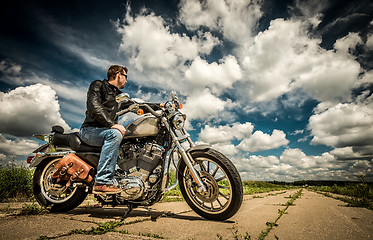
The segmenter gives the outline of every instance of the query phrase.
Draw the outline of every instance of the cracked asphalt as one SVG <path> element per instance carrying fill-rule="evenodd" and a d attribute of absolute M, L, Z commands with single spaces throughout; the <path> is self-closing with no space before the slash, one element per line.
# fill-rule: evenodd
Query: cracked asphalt
<path fill-rule="evenodd" d="M 79 207 L 66 213 L 19 216 L 15 214 L 22 208 L 22 204 L 10 204 L 2 203 L 0 207 L 0 239 L 82 239 L 158 239 L 162 238 L 169 239 L 249 239 L 258 239 L 262 233 L 267 231 L 268 224 L 277 221 L 275 226 L 270 230 L 264 239 L 357 239 L 373 239 L 373 211 L 367 209 L 346 207 L 346 203 L 303 189 L 301 196 L 294 201 L 294 205 L 288 207 L 285 213 L 279 218 L 279 211 L 285 208 L 290 196 L 295 194 L 299 190 L 292 190 L 250 195 L 245 195 L 243 205 L 237 214 L 227 221 L 221 222 L 208 221 L 200 217 L 191 210 L 185 202 L 170 202 L 158 203 L 150 207 L 145 208 L 141 207 L 134 209 L 128 217 L 122 221 L 122 217 L 126 207 L 100 207 L 92 201 L 86 201 Z M 108 222 L 120 222 L 111 232 L 95 235 L 88 235 L 82 234 L 82 230 L 90 230 Z"/>

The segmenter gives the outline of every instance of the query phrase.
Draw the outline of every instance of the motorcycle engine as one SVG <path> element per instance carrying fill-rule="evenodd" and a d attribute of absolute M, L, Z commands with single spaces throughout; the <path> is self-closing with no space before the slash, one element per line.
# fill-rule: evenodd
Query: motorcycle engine
<path fill-rule="evenodd" d="M 132 200 L 145 198 L 153 184 L 157 182 L 161 175 L 162 170 L 160 165 L 164 150 L 161 146 L 153 143 L 148 143 L 144 144 L 126 144 L 121 146 L 117 163 L 120 168 L 125 173 L 120 176 L 116 176 L 115 178 L 122 190 L 121 196 L 128 200 Z"/>

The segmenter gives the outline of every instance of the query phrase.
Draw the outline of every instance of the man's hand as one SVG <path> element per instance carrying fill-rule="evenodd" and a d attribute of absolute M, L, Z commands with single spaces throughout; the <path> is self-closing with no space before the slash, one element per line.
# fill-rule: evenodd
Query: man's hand
<path fill-rule="evenodd" d="M 116 124 L 112 126 L 111 129 L 115 129 L 119 130 L 122 134 L 124 136 L 126 132 L 126 130 L 123 125 L 117 124 Z"/>

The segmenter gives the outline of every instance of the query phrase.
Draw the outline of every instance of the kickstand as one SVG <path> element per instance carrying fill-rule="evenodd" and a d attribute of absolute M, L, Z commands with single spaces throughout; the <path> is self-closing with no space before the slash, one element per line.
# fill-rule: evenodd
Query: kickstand
<path fill-rule="evenodd" d="M 126 219 L 133 209 L 134 208 L 133 204 L 128 204 L 127 207 L 128 207 L 123 216 L 122 215 L 122 220 Z"/>

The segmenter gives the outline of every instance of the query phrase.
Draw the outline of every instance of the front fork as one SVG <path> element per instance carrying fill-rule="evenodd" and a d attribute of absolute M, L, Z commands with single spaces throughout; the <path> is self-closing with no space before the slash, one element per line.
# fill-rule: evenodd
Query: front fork
<path fill-rule="evenodd" d="M 192 157 L 189 152 L 188 154 L 185 149 L 182 145 L 181 142 L 187 139 L 191 147 L 194 145 L 189 135 L 185 133 L 185 130 L 182 131 L 183 135 L 179 137 L 173 132 L 168 123 L 167 119 L 163 116 L 162 121 L 163 123 L 166 127 L 171 135 L 173 142 L 176 146 L 178 148 L 178 152 L 180 153 L 190 172 L 194 180 L 197 184 L 198 188 L 198 192 L 206 192 L 207 190 L 205 185 L 197 172 L 193 166 L 192 161 L 193 161 Z"/>

